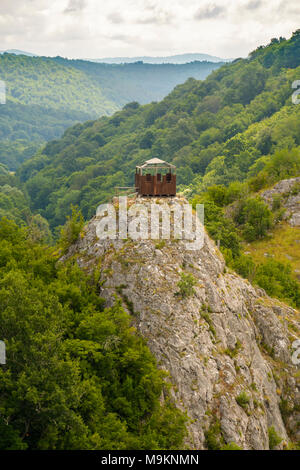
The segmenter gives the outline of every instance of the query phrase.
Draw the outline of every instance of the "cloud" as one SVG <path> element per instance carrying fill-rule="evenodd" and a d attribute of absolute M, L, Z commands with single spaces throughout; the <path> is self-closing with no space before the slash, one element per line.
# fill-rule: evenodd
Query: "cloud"
<path fill-rule="evenodd" d="M 69 0 L 69 4 L 68 5 L 64 11 L 64 13 L 75 13 L 84 9 L 86 5 L 86 0 Z"/>
<path fill-rule="evenodd" d="M 157 24 L 159 23 L 159 19 L 155 16 L 150 16 L 142 18 L 135 20 L 136 24 Z"/>
<path fill-rule="evenodd" d="M 138 24 L 171 24 L 173 20 L 174 16 L 172 13 L 168 13 L 166 12 L 163 14 L 155 15 L 143 17 L 136 20 L 135 22 Z"/>
<path fill-rule="evenodd" d="M 262 44 L 268 44 L 271 37 L 288 36 L 299 27 L 300 0 L 137 0 L 0 0 L 0 49 L 18 49 L 27 50 L 42 55 L 59 55 L 71 57 L 84 57 L 88 56 L 93 58 L 118 56 L 169 55 L 188 52 L 201 52 L 224 57 L 247 56 L 249 52 Z"/>
<path fill-rule="evenodd" d="M 246 4 L 246 8 L 249 10 L 255 10 L 261 7 L 262 5 L 262 0 L 251 0 Z"/>
<path fill-rule="evenodd" d="M 118 12 L 111 12 L 111 13 L 107 15 L 107 20 L 114 24 L 119 24 L 124 23 L 124 19 L 122 15 Z"/>
<path fill-rule="evenodd" d="M 136 18 L 135 23 L 138 24 L 171 24 L 175 18 L 174 7 L 172 12 L 171 8 L 167 10 L 168 9 L 163 9 L 156 5 L 152 3 L 145 5 L 145 11 L 151 12 L 151 14 L 144 14 L 143 10 L 140 17 Z"/>
<path fill-rule="evenodd" d="M 142 39 L 138 36 L 134 36 L 123 34 L 113 34 L 109 36 L 106 36 L 110 39 L 114 41 L 118 41 L 129 44 L 136 44 L 138 40 L 139 41 Z"/>
<path fill-rule="evenodd" d="M 287 3 L 286 0 L 282 0 L 284 1 L 281 1 L 277 9 L 283 12 L 284 10 L 285 14 L 294 15 L 299 15 L 300 13 L 300 6 L 298 2 L 293 2 Z"/>
<path fill-rule="evenodd" d="M 224 6 L 214 4 L 210 4 L 199 8 L 194 15 L 194 19 L 198 20 L 202 20 L 218 18 L 219 17 L 225 13 L 226 9 Z"/>

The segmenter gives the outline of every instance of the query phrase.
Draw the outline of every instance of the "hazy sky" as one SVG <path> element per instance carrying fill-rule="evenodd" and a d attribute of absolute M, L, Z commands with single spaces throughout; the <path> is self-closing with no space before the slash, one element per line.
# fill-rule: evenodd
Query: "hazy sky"
<path fill-rule="evenodd" d="M 280 36 L 289 37 L 294 30 L 300 28 L 300 0 L 119 0 L 0 0 L 0 49 L 20 49 L 43 55 L 59 55 L 67 57 L 85 57 L 96 58 L 113 56 L 166 55 L 189 52 L 202 52 L 224 57 L 245 56 L 259 45 L 268 43 L 271 38 Z"/>

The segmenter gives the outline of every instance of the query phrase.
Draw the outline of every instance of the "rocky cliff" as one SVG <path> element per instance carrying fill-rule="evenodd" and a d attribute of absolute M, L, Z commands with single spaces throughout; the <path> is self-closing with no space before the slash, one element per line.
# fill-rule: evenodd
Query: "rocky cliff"
<path fill-rule="evenodd" d="M 300 418 L 299 375 L 299 366 L 292 362 L 292 343 L 299 338 L 299 315 L 297 311 L 276 300 L 269 298 L 265 293 L 226 268 L 222 255 L 210 238 L 205 233 L 204 246 L 198 250 L 187 250 L 185 240 L 99 240 L 95 231 L 100 217 L 94 217 L 85 228 L 82 236 L 66 256 L 76 256 L 80 266 L 87 271 L 97 271 L 99 282 L 99 294 L 111 305 L 118 296 L 132 316 L 132 320 L 139 334 L 147 339 L 149 347 L 157 359 L 158 365 L 169 373 L 173 396 L 177 406 L 186 411 L 189 417 L 189 447 L 196 449 L 205 449 L 212 440 L 224 444 L 233 442 L 243 449 L 268 449 L 277 444 L 277 448 L 283 448 L 300 439 L 299 422 Z M 141 202 L 148 205 L 152 202 L 174 204 L 172 199 L 145 199 Z M 269 435 L 274 429 L 279 437 L 280 443 L 274 441 Z M 183 278 L 187 284 L 193 280 L 186 291 L 180 288 Z"/>
<path fill-rule="evenodd" d="M 273 186 L 273 187 L 262 192 L 260 195 L 268 206 L 272 209 L 275 203 L 280 204 L 284 211 L 283 218 L 287 220 L 289 224 L 293 227 L 300 226 L 300 177 L 293 178 L 282 180 Z"/>

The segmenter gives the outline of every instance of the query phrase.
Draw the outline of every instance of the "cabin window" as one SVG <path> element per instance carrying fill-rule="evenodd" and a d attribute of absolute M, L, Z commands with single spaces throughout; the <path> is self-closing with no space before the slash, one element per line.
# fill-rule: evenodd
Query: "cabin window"
<path fill-rule="evenodd" d="M 157 176 L 157 181 L 160 182 L 161 180 L 161 174 L 158 173 Z"/>
<path fill-rule="evenodd" d="M 169 183 L 171 182 L 171 173 L 167 173 L 166 176 L 166 182 Z"/>
<path fill-rule="evenodd" d="M 146 174 L 146 180 L 147 182 L 151 182 L 151 174 Z"/>

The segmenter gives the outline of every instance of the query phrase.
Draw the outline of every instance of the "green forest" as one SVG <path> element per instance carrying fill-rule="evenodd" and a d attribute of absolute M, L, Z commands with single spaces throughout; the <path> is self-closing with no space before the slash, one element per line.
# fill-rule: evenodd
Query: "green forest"
<path fill-rule="evenodd" d="M 5 338 L 11 361 L 10 368 L 0 369 L 0 380 L 3 385 L 0 395 L 0 449 L 115 449 L 176 449 L 184 447 L 187 417 L 173 405 L 165 380 L 146 344 L 131 327 L 131 319 L 116 300 L 114 307 L 106 309 L 97 289 L 97 270 L 92 277 L 80 270 L 73 259 L 60 264 L 59 257 L 79 235 L 85 222 L 93 216 L 98 205 L 111 199 L 115 186 L 133 186 L 135 165 L 155 156 L 176 165 L 180 192 L 194 205 L 205 203 L 205 226 L 210 236 L 219 243 L 228 267 L 274 296 L 296 307 L 300 307 L 300 284 L 289 262 L 280 258 L 280 245 L 275 258 L 253 257 L 251 248 L 255 242 L 270 243 L 273 232 L 283 230 L 282 207 L 279 200 L 271 210 L 260 197 L 260 192 L 283 179 L 300 175 L 300 107 L 292 103 L 292 82 L 300 78 L 300 29 L 289 39 L 272 39 L 271 43 L 252 52 L 247 59 L 240 59 L 216 69 L 203 81 L 190 78 L 159 102 L 146 103 L 136 98 L 111 116 L 105 116 L 69 127 L 60 138 L 52 140 L 55 125 L 59 134 L 73 113 L 67 103 L 77 102 L 78 122 L 89 111 L 109 114 L 115 110 L 116 102 L 107 83 L 99 90 L 100 79 L 96 72 L 103 64 L 87 64 L 82 61 L 49 60 L 32 58 L 61 76 L 59 106 L 53 93 L 52 112 L 47 112 L 42 127 L 37 124 L 50 103 L 40 98 L 50 83 L 45 80 L 36 94 L 34 103 L 26 103 L 26 92 L 20 97 L 22 67 L 28 71 L 28 87 L 32 86 L 32 74 L 24 57 L 19 58 L 4 54 L 0 61 L 12 62 L 11 75 L 16 60 L 20 60 L 14 93 L 9 94 L 8 112 L 15 107 L 20 117 L 29 111 L 36 121 L 25 130 L 17 122 L 1 115 L 8 128 L 5 136 L 15 141 L 11 147 L 6 139 L 0 145 L 0 201 L 0 338 Z M 82 75 L 91 83 L 91 90 L 71 86 L 69 95 L 64 93 L 64 82 L 69 79 L 72 84 Z M 142 64 L 129 64 L 127 71 L 142 68 Z M 86 100 L 86 93 L 93 98 L 94 108 Z M 110 82 L 118 79 L 112 68 Z M 50 140 L 45 146 L 36 145 L 43 140 Z"/>
<path fill-rule="evenodd" d="M 292 83 L 300 75 L 300 32 L 296 31 L 290 40 L 273 40 L 271 44 L 252 52 L 248 59 L 241 59 L 213 71 L 205 81 L 190 79 L 178 86 L 161 102 L 142 106 L 137 102 L 131 102 L 111 117 L 105 117 L 69 128 L 61 139 L 50 142 L 18 170 L 17 177 L 30 198 L 32 210 L 37 211 L 48 220 L 52 228 L 62 225 L 71 205 L 79 205 L 86 220 L 93 215 L 98 204 L 107 200 L 113 194 L 115 185 L 124 186 L 133 185 L 134 166 L 154 156 L 174 163 L 177 167 L 179 188 L 189 197 L 202 192 L 213 184 L 229 184 L 234 181 L 244 181 L 249 177 L 257 175 L 268 163 L 278 151 L 296 150 L 300 143 L 299 115 L 300 108 L 292 103 Z"/>
<path fill-rule="evenodd" d="M 213 70 L 223 63 L 195 62 L 181 65 L 167 64 L 147 64 L 139 63 L 115 65 L 111 64 L 100 64 L 79 60 L 70 60 L 62 58 L 32 57 L 4 53 L 0 57 L 0 79 L 6 83 L 7 101 L 5 106 L 0 106 L 0 162 L 6 165 L 10 170 L 14 170 L 29 157 L 33 156 L 42 143 L 60 137 L 66 129 L 76 123 L 98 118 L 103 115 L 110 115 L 129 101 L 136 100 L 145 103 L 161 99 L 177 85 L 192 76 L 199 79 L 204 78 Z"/>
<path fill-rule="evenodd" d="M 97 295 L 96 272 L 94 278 L 87 277 L 77 266 L 76 262 L 58 263 L 58 251 L 45 245 L 42 241 L 48 234 L 40 226 L 32 224 L 27 228 L 21 228 L 4 218 L 0 222 L 0 337 L 5 339 L 10 360 L 10 367 L 0 369 L 0 449 L 166 449 L 181 448 L 185 434 L 185 416 L 171 403 L 164 380 L 164 373 L 158 370 L 156 363 L 144 341 L 134 333 L 129 316 L 116 301 L 114 308 L 104 309 L 104 301 Z M 163 405 L 159 400 L 164 389 L 165 399 Z"/>

